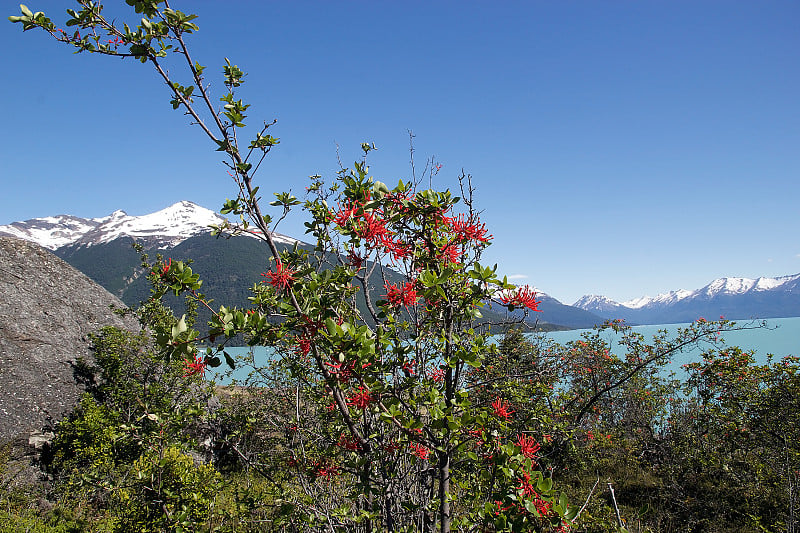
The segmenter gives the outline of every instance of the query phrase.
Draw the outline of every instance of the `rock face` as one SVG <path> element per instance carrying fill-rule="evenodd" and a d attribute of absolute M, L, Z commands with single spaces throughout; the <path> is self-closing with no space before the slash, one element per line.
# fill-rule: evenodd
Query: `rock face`
<path fill-rule="evenodd" d="M 110 306 L 125 307 L 122 302 L 65 262 L 38 245 L 14 238 L 0 237 L 0 440 L 24 437 L 61 418 L 75 406 L 83 390 L 75 366 L 77 359 L 90 357 L 88 334 L 110 325 L 135 329 L 135 321 L 124 319 L 112 313 Z"/>

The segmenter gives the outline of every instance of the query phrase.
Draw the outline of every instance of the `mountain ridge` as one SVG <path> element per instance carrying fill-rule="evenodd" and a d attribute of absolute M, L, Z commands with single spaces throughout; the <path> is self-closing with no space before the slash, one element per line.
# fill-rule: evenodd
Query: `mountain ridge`
<path fill-rule="evenodd" d="M 733 277 L 717 278 L 699 289 L 691 290 L 682 289 L 659 294 L 654 297 L 642 297 L 620 303 L 600 295 L 585 295 L 572 305 L 610 319 L 621 318 L 630 322 L 646 324 L 690 321 L 706 314 L 734 319 L 755 318 L 772 318 L 800 316 L 800 273 L 786 276 L 753 278 Z"/>

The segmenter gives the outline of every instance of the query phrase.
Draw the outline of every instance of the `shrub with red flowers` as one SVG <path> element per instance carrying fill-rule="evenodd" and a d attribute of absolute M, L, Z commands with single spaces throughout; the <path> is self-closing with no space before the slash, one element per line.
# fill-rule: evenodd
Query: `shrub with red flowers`
<path fill-rule="evenodd" d="M 278 449 L 296 477 L 292 481 L 297 490 L 289 507 L 297 511 L 287 519 L 301 529 L 450 531 L 455 528 L 540 529 L 550 526 L 540 520 L 543 509 L 556 525 L 575 514 L 551 484 L 537 482 L 535 496 L 519 490 L 518 471 L 542 481 L 546 478 L 512 442 L 503 454 L 484 449 L 479 456 L 468 448 L 468 431 L 493 431 L 488 448 L 514 437 L 506 422 L 512 411 L 506 402 L 495 406 L 473 401 L 467 386 L 468 369 L 479 368 L 493 349 L 487 328 L 477 322 L 487 302 L 515 293 L 506 304 L 536 310 L 534 296 L 528 289 L 517 290 L 479 260 L 492 238 L 474 207 L 470 177 L 462 174 L 453 185 L 460 189 L 460 197 L 449 190 L 424 189 L 418 185 L 440 173 L 441 165 L 429 165 L 426 175 L 388 185 L 371 177 L 366 160 L 374 145 L 362 144 L 363 158 L 326 184 L 320 176 L 312 177 L 304 201 L 285 191 L 274 195 L 275 220 L 265 212 L 252 176 L 280 140 L 270 135 L 273 122 L 267 122 L 243 145 L 247 106 L 238 95 L 246 79 L 243 71 L 226 60 L 222 73 L 221 95 L 212 98 L 202 65 L 191 59 L 185 37 L 198 30 L 193 18 L 157 0 L 133 1 L 139 22 L 127 25 L 105 18 L 97 4 L 78 0 L 79 9 L 69 12 L 68 24 L 82 31 L 71 36 L 59 30 L 44 14 L 26 11 L 13 19 L 26 29 L 39 28 L 76 50 L 149 62 L 169 88 L 172 108 L 186 112 L 224 158 L 239 195 L 223 204 L 222 213 L 240 217 L 214 229 L 218 234 L 249 234 L 264 240 L 269 251 L 262 283 L 254 284 L 249 309 L 218 306 L 202 333 L 182 318 L 169 330 L 158 331 L 157 338 L 165 357 L 185 357 L 188 375 L 230 360 L 223 347 L 234 338 L 244 338 L 249 345 L 272 345 L 282 357 L 276 366 L 282 373 L 276 395 L 295 388 L 294 418 L 281 424 L 292 427 L 286 446 Z M 188 296 L 195 304 L 212 308 L 200 291 L 201 281 L 185 262 L 169 262 L 154 268 L 154 299 L 169 293 Z M 279 249 L 273 236 L 276 226 L 292 209 L 304 209 L 313 248 Z M 341 486 L 345 500 L 324 499 L 316 484 L 324 479 L 326 492 Z M 492 510 L 493 500 L 518 502 Z M 185 68 L 183 84 L 176 81 L 181 62 Z M 213 346 L 200 355 L 200 343 Z M 374 291 L 383 284 L 385 294 Z"/>

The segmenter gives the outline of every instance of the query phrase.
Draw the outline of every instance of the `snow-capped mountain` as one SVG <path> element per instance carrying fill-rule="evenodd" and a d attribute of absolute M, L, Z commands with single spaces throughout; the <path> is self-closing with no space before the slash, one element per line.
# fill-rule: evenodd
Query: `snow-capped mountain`
<path fill-rule="evenodd" d="M 633 309 L 639 309 L 655 305 L 671 305 L 686 298 L 689 298 L 696 294 L 696 291 L 690 291 L 681 289 L 679 290 L 660 294 L 652 298 L 646 296 L 623 302 L 619 305 Z"/>
<path fill-rule="evenodd" d="M 596 295 L 585 295 L 572 305 L 575 307 L 593 312 L 605 316 L 609 314 L 614 314 L 622 305 L 604 296 Z"/>
<path fill-rule="evenodd" d="M 607 318 L 622 318 L 631 323 L 665 323 L 691 321 L 701 316 L 716 318 L 721 315 L 732 319 L 759 318 L 770 318 L 800 316 L 800 274 L 772 278 L 762 277 L 755 279 L 735 277 L 720 278 L 697 290 L 677 290 L 651 297 L 643 297 L 620 303 L 601 296 L 587 295 L 575 302 L 574 306 L 600 315 Z"/>
<path fill-rule="evenodd" d="M 209 232 L 209 226 L 222 224 L 226 219 L 213 211 L 188 201 L 181 201 L 157 212 L 140 216 L 130 216 L 120 209 L 105 217 L 88 219 L 67 215 L 39 218 L 0 226 L 0 236 L 11 236 L 35 242 L 46 248 L 53 250 L 69 245 L 89 246 L 110 242 L 121 237 L 129 237 L 135 240 L 162 247 L 172 247 L 193 236 Z M 296 240 L 279 234 L 275 234 L 276 241 L 291 244 Z"/>

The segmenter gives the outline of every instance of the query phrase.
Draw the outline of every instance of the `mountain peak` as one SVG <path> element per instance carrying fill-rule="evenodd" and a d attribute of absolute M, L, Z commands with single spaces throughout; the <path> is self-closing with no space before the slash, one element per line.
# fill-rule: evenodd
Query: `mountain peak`
<path fill-rule="evenodd" d="M 63 215 L 32 219 L 3 226 L 0 224 L 0 236 L 10 236 L 34 242 L 48 249 L 53 250 L 69 245 L 89 246 L 109 242 L 121 237 L 128 237 L 162 247 L 172 247 L 195 235 L 210 232 L 210 225 L 219 225 L 227 221 L 222 215 L 190 201 L 182 200 L 153 213 L 133 217 L 122 210 L 117 210 L 105 217 L 86 219 L 70 215 Z M 292 244 L 300 241 L 284 235 L 273 232 L 272 237 L 277 243 Z M 256 238 L 252 232 L 244 234 Z"/>
<path fill-rule="evenodd" d="M 582 297 L 573 304 L 573 307 L 575 307 L 597 313 L 604 312 L 610 312 L 615 310 L 620 307 L 619 303 L 604 296 L 599 295 L 589 294 Z"/>

